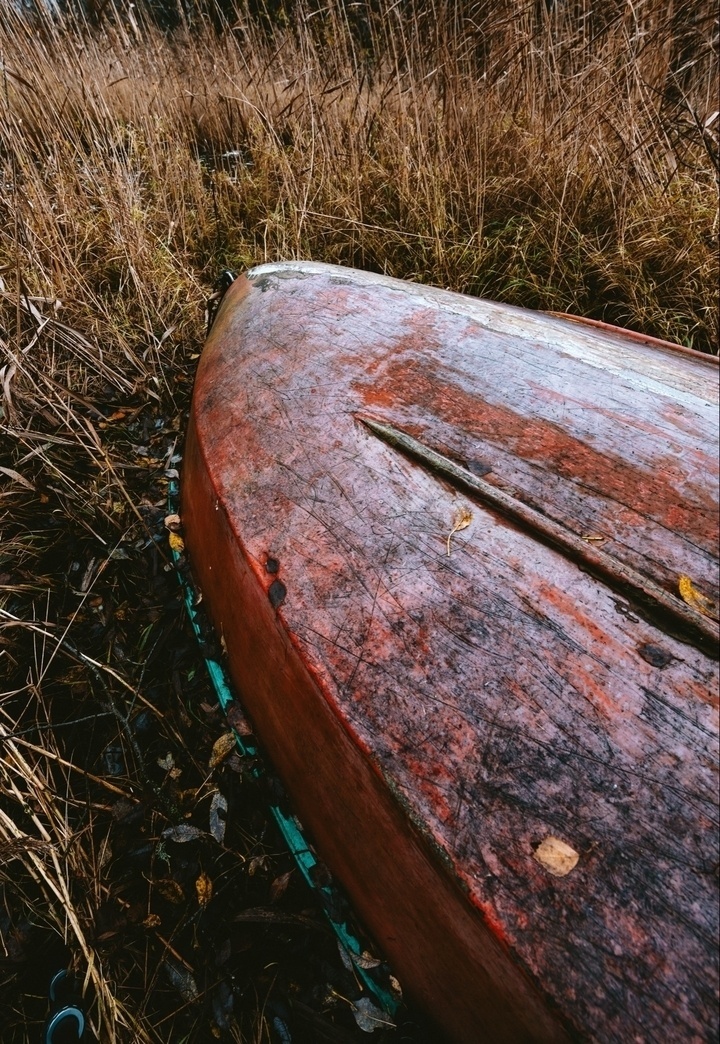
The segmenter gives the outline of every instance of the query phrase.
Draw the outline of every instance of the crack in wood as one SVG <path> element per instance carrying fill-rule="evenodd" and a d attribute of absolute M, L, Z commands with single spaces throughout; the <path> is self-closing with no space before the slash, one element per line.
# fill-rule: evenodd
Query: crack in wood
<path fill-rule="evenodd" d="M 462 489 L 483 503 L 532 533 L 618 592 L 630 597 L 652 616 L 659 617 L 665 628 L 677 638 L 695 645 L 708 655 L 717 659 L 720 630 L 716 624 L 639 572 L 600 549 L 589 544 L 580 537 L 517 498 L 489 483 L 401 430 L 357 413 L 355 418 L 385 443 L 396 448 L 444 479 L 456 488 Z"/>

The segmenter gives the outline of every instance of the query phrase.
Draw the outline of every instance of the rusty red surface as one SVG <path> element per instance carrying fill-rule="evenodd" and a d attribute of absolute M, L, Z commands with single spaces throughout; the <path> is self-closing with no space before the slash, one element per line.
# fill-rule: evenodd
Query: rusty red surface
<path fill-rule="evenodd" d="M 581 324 L 331 266 L 294 263 L 256 268 L 227 293 L 199 367 L 183 476 L 183 516 L 193 571 L 228 650 L 230 673 L 314 840 L 406 986 L 457 1040 L 711 1041 L 717 1038 L 718 798 L 717 624 L 678 599 L 680 576 L 710 601 L 718 598 L 718 370 L 708 359 Z M 558 838 L 578 856 L 567 876 L 555 876 L 541 858 L 545 839 Z M 428 449 L 428 460 L 411 456 L 365 422 L 397 430 Z M 572 549 L 583 542 L 612 563 L 604 574 Z M 469 473 L 490 489 L 490 500 L 460 480 Z M 569 535 L 554 544 L 533 517 Z M 635 598 L 638 583 L 660 592 L 659 600 Z M 427 462 L 434 453 L 451 463 L 443 476 Z"/>

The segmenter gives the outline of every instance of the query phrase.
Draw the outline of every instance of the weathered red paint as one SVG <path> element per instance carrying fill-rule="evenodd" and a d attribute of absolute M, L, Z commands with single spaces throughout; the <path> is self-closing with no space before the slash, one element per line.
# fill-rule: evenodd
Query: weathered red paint
<path fill-rule="evenodd" d="M 711 1041 L 717 1037 L 717 674 L 707 638 L 695 640 L 580 568 L 575 560 L 380 440 L 361 421 L 368 417 L 402 430 L 590 542 L 674 596 L 683 573 L 707 596 L 718 597 L 717 369 L 705 358 L 565 321 L 351 271 L 300 263 L 262 267 L 234 284 L 221 307 L 198 372 L 183 478 L 183 514 L 192 567 L 228 651 L 229 667 L 249 712 L 317 845 L 405 984 L 457 1040 Z M 578 865 L 565 878 L 553 877 L 533 856 L 546 836 L 558 836 L 580 854 Z M 447 539 L 460 506 L 472 512 L 471 524 Z M 288 592 L 275 608 L 267 592 L 279 580 Z"/>

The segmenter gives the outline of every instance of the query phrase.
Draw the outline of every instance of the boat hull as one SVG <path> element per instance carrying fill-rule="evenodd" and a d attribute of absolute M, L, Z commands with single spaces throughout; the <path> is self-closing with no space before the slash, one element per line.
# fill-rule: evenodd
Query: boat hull
<path fill-rule="evenodd" d="M 716 374 L 710 361 L 564 321 L 329 266 L 265 265 L 232 285 L 221 307 L 199 368 L 184 463 L 182 512 L 190 561 L 243 701 L 316 846 L 406 986 L 454 1039 L 503 1041 L 709 1039 L 716 1033 L 715 986 L 717 767 L 716 626 L 706 613 L 717 593 L 717 479 Z M 679 598 L 679 578 L 696 601 Z"/>

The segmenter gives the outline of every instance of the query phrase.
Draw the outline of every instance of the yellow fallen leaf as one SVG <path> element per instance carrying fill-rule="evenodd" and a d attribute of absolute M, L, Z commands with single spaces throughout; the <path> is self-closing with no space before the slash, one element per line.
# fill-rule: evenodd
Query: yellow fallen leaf
<path fill-rule="evenodd" d="M 455 513 L 453 520 L 453 526 L 447 538 L 447 555 L 450 556 L 451 552 L 451 538 L 455 533 L 468 527 L 472 520 L 472 513 L 467 507 L 461 506 Z"/>
<path fill-rule="evenodd" d="M 169 532 L 169 543 L 172 550 L 173 551 L 178 554 L 183 554 L 185 546 L 183 538 L 178 534 L 174 532 Z"/>
<path fill-rule="evenodd" d="M 206 907 L 212 898 L 213 892 L 213 887 L 212 880 L 204 871 L 200 873 L 195 883 L 197 896 L 200 907 Z"/>
<path fill-rule="evenodd" d="M 703 615 L 712 619 L 718 620 L 718 608 L 715 602 L 706 596 L 695 587 L 689 576 L 681 575 L 678 581 L 678 589 L 681 597 L 685 603 Z"/>
<path fill-rule="evenodd" d="M 579 853 L 559 838 L 549 835 L 542 842 L 534 852 L 534 858 L 554 876 L 563 877 L 570 873 L 578 863 Z"/>
<path fill-rule="evenodd" d="M 235 734 L 232 732 L 228 732 L 219 737 L 215 742 L 213 746 L 209 762 L 209 769 L 212 770 L 224 761 L 235 748 Z"/>

